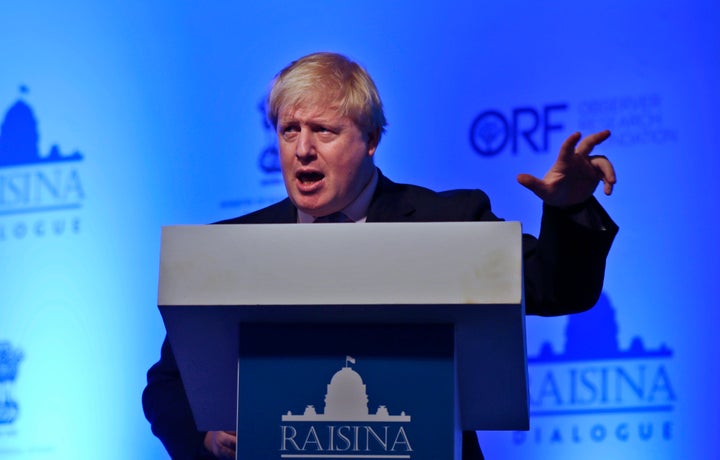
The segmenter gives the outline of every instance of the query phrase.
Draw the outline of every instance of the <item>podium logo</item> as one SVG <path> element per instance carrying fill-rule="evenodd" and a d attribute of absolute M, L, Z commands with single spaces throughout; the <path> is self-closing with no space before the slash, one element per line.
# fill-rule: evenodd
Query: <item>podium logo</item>
<path fill-rule="evenodd" d="M 17 417 L 19 411 L 19 407 L 13 396 L 13 389 L 17 375 L 18 370 L 18 366 L 23 357 L 22 351 L 13 348 L 9 342 L 4 341 L 0 343 L 0 424 L 10 424 L 14 422 Z"/>
<path fill-rule="evenodd" d="M 60 235 L 79 232 L 80 220 L 76 212 L 82 207 L 85 195 L 81 180 L 79 165 L 83 158 L 80 152 L 65 153 L 56 143 L 43 155 L 38 146 L 39 135 L 38 124 L 32 109 L 24 100 L 20 99 L 8 109 L 0 126 L 0 241 L 24 238 L 30 236 L 43 237 L 49 235 Z M 21 86 L 21 93 L 27 93 L 27 88 Z"/>
<path fill-rule="evenodd" d="M 536 153 L 544 153 L 548 151 L 550 142 L 550 136 L 553 131 L 560 131 L 564 129 L 564 125 L 558 122 L 559 113 L 567 110 L 567 104 L 549 104 L 540 108 L 530 107 L 516 107 L 506 114 L 496 110 L 488 110 L 479 114 L 472 123 L 470 130 L 470 142 L 473 149 L 482 156 L 494 156 L 509 148 L 513 154 L 517 154 L 521 148 Z"/>
<path fill-rule="evenodd" d="M 563 353 L 557 353 L 547 341 L 536 356 L 529 356 L 529 396 L 531 423 L 531 432 L 514 432 L 513 439 L 516 444 L 554 444 L 615 441 L 628 442 L 672 439 L 672 416 L 677 398 L 671 378 L 672 351 L 664 344 L 655 349 L 647 348 L 640 337 L 635 337 L 628 349 L 619 349 L 617 337 L 619 328 L 609 299 L 604 294 L 592 311 L 569 317 L 566 333 L 566 347 Z"/>
<path fill-rule="evenodd" d="M 368 406 L 368 396 L 362 378 L 349 364 L 355 364 L 355 359 L 348 356 L 344 367 L 335 373 L 327 387 L 324 412 L 318 412 L 313 405 L 307 405 L 302 415 L 296 415 L 289 411 L 282 417 L 280 450 L 282 458 L 360 458 L 410 459 L 413 450 L 406 429 L 412 417 L 402 412 L 398 415 L 391 415 L 386 405 L 379 405 L 375 413 L 370 413 Z"/>

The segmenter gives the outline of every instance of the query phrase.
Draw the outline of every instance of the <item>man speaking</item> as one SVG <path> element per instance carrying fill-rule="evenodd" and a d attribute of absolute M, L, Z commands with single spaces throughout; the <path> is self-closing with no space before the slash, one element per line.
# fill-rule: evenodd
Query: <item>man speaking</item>
<path fill-rule="evenodd" d="M 269 118 L 277 132 L 282 173 L 288 197 L 276 204 L 244 216 L 220 222 L 224 224 L 265 223 L 487 221 L 500 220 L 492 213 L 488 196 L 480 190 L 455 190 L 438 193 L 418 186 L 394 183 L 383 175 L 374 164 L 374 156 L 386 125 L 382 103 L 374 83 L 365 69 L 342 55 L 331 53 L 314 53 L 291 63 L 276 76 L 268 100 Z M 543 200 L 543 214 L 539 238 L 523 234 L 524 284 L 527 314 L 551 316 L 585 311 L 593 306 L 601 293 L 606 257 L 617 230 L 616 225 L 592 196 L 600 181 L 604 183 L 604 192 L 609 195 L 616 180 L 612 164 L 603 156 L 590 156 L 595 147 L 609 137 L 609 130 L 581 137 L 580 133 L 571 134 L 563 143 L 556 161 L 542 179 L 523 173 L 517 180 Z M 235 434 L 231 432 L 199 432 L 196 428 L 172 350 L 166 337 L 161 350 L 161 358 L 148 372 L 148 383 L 143 394 L 143 408 L 155 435 L 161 440 L 173 459 L 235 458 Z M 463 434 L 463 460 L 483 459 L 474 432 Z"/>

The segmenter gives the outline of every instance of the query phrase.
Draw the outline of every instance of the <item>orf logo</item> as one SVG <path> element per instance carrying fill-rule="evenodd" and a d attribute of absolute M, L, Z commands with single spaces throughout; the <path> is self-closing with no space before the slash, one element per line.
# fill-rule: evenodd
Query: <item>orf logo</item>
<path fill-rule="evenodd" d="M 407 424 L 412 420 L 404 411 L 397 415 L 391 415 L 386 405 L 379 405 L 375 413 L 371 413 L 368 407 L 368 396 L 362 378 L 348 363 L 355 364 L 355 359 L 348 356 L 344 367 L 335 373 L 327 387 L 324 412 L 318 412 L 313 405 L 307 405 L 302 415 L 294 415 L 290 410 L 282 417 L 280 449 L 282 458 L 316 458 L 320 455 L 330 458 L 401 458 L 408 459 L 413 450 L 406 431 Z"/>
<path fill-rule="evenodd" d="M 0 424 L 10 424 L 15 420 L 18 414 L 18 403 L 14 400 L 12 392 L 18 371 L 18 366 L 23 357 L 22 351 L 11 348 L 10 342 L 0 342 Z"/>
<path fill-rule="evenodd" d="M 522 107 L 514 108 L 508 116 L 496 110 L 487 110 L 478 115 L 472 123 L 470 131 L 470 141 L 474 150 L 482 156 L 493 156 L 501 152 L 509 145 L 513 154 L 517 154 L 523 144 L 533 152 L 547 152 L 549 145 L 550 132 L 564 130 L 564 125 L 556 121 L 557 113 L 567 111 L 567 104 L 549 104 L 539 109 L 531 107 Z"/>

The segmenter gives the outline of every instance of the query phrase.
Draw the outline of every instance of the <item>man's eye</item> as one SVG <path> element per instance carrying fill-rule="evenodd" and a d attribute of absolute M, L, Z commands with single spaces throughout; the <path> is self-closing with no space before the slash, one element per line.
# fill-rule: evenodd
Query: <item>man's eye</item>
<path fill-rule="evenodd" d="M 294 126 L 287 126 L 281 129 L 281 133 L 283 137 L 287 137 L 292 136 L 298 133 L 299 131 L 298 127 Z"/>

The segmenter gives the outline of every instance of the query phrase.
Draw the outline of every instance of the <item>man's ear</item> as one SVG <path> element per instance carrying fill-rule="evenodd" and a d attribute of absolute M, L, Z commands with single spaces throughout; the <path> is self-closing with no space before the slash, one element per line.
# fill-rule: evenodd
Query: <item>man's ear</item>
<path fill-rule="evenodd" d="M 376 150 L 379 143 L 380 137 L 380 129 L 372 130 L 367 134 L 368 152 L 369 156 L 373 156 Z"/>

